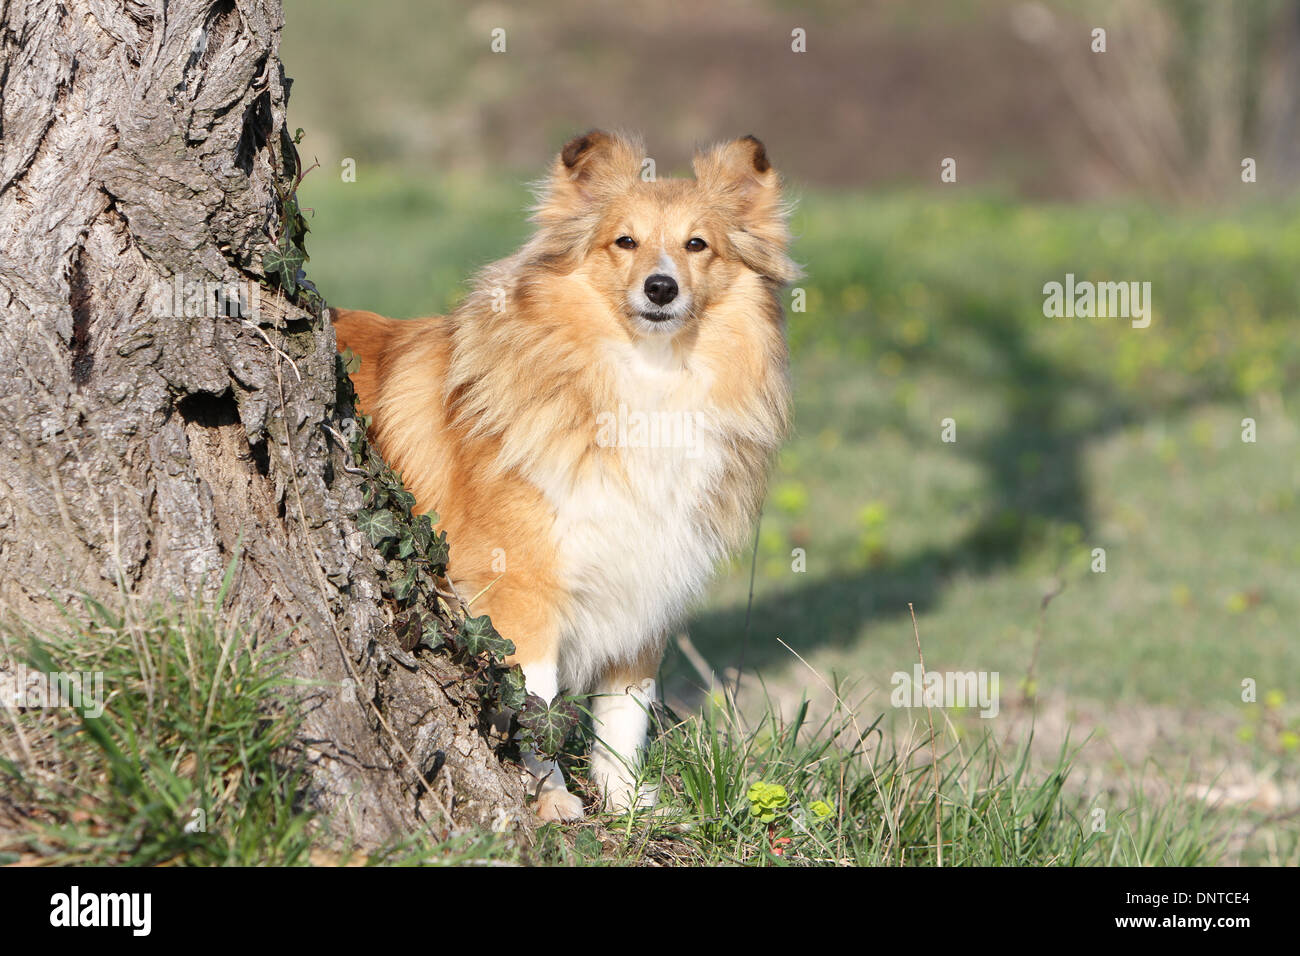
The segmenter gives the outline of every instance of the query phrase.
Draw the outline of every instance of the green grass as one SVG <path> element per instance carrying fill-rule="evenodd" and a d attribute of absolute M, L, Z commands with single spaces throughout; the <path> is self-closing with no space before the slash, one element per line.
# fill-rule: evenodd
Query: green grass
<path fill-rule="evenodd" d="M 579 825 L 542 827 L 534 848 L 523 852 L 492 833 L 460 833 L 440 842 L 418 833 L 366 856 L 329 851 L 313 814 L 302 805 L 308 776 L 289 745 L 298 720 L 275 659 L 256 635 L 195 604 L 118 611 L 89 600 L 57 631 L 6 626 L 6 646 L 26 646 L 28 665 L 46 672 L 101 672 L 104 676 L 103 714 L 47 707 L 13 712 L 0 735 L 5 817 L 21 822 L 0 828 L 0 861 L 93 865 L 367 865 L 936 865 L 936 820 L 940 812 L 944 865 L 1206 864 L 1219 860 L 1226 837 L 1225 825 L 1192 801 L 1152 802 L 1139 789 L 1106 797 L 1106 826 L 1094 827 L 1095 808 L 1064 787 L 1071 771 L 1066 749 L 1048 770 L 1031 769 L 1027 745 L 1003 751 L 990 733 L 940 753 L 939 809 L 923 738 L 901 747 L 841 705 L 814 724 L 806 701 L 788 721 L 770 706 L 752 725 L 725 699 L 685 719 L 665 711 L 641 774 L 660 794 L 655 812 L 593 815 Z M 753 807 L 756 783 L 782 794 L 765 820 Z M 582 757 L 566 760 L 582 788 Z"/>
<path fill-rule="evenodd" d="M 288 748 L 297 725 L 296 713 L 285 701 L 277 662 L 259 636 L 196 604 L 117 608 L 88 599 L 83 607 L 66 611 L 67 626 L 54 631 L 11 625 L 5 629 L 6 647 L 23 648 L 26 667 L 45 673 L 102 673 L 102 715 L 94 707 L 34 709 L 11 713 L 14 722 L 4 728 L 0 774 L 10 807 L 19 809 L 24 825 L 4 835 L 4 853 L 62 864 L 288 865 L 303 862 L 310 848 L 311 814 L 299 806 L 305 776 Z"/>
<path fill-rule="evenodd" d="M 1069 747 L 1062 747 L 1051 766 L 1031 770 L 1028 742 L 1006 748 L 987 732 L 938 752 L 940 802 L 936 810 L 933 773 L 927 737 L 891 741 L 875 722 L 865 726 L 841 703 L 820 720 L 813 720 L 806 700 L 785 720 L 770 703 L 750 725 L 726 702 L 670 725 L 651 750 L 644 776 L 659 785 L 660 813 L 626 816 L 621 862 L 639 862 L 649 857 L 693 864 L 929 866 L 936 865 L 936 814 L 940 815 L 944 866 L 1197 865 L 1217 862 L 1222 852 L 1221 822 L 1212 821 L 1202 806 L 1181 799 L 1159 804 L 1135 789 L 1106 798 L 1107 814 L 1102 826 L 1094 826 L 1093 806 L 1065 789 L 1071 771 Z M 756 811 L 750 788 L 759 783 L 780 787 L 785 801 L 766 822 Z"/>

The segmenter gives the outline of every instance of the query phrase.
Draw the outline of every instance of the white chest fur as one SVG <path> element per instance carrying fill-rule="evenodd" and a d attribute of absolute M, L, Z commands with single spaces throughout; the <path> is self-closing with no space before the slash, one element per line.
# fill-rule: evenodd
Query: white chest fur
<path fill-rule="evenodd" d="M 698 372 L 682 367 L 668 351 L 640 346 L 618 354 L 620 403 L 598 414 L 597 442 L 616 450 L 624 474 L 595 472 L 574 485 L 545 489 L 556 510 L 555 530 L 562 582 L 569 595 L 560 646 L 560 686 L 574 692 L 589 690 L 603 667 L 615 662 L 629 663 L 680 621 L 692 601 L 701 593 L 724 547 L 710 536 L 700 516 L 709 506 L 722 476 L 726 444 L 707 405 L 709 380 Z"/>

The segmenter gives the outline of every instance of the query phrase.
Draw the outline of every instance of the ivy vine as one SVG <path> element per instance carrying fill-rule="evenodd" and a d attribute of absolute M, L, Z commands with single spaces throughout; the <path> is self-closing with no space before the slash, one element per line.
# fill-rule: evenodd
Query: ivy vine
<path fill-rule="evenodd" d="M 282 175 L 275 180 L 278 220 L 276 234 L 267 236 L 270 246 L 262 255 L 262 267 L 268 280 L 284 291 L 288 298 L 314 314 L 318 314 L 324 303 L 315 287 L 305 276 L 304 267 L 309 258 L 305 250 L 305 235 L 310 231 L 298 200 L 298 190 L 303 180 L 318 164 L 303 169 L 297 148 L 304 134 L 300 127 L 292 137 L 282 127 L 279 154 Z"/>

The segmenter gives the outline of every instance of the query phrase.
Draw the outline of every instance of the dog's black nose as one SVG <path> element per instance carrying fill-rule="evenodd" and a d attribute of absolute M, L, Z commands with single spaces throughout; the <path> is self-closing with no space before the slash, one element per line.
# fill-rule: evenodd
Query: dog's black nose
<path fill-rule="evenodd" d="M 663 274 L 656 274 L 648 277 L 644 284 L 644 291 L 647 298 L 656 305 L 663 306 L 671 302 L 678 295 L 678 286 L 676 281 L 670 276 Z"/>

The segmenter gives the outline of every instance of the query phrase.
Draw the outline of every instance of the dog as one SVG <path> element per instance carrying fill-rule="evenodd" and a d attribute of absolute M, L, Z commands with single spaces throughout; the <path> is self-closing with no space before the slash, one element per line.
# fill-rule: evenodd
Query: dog
<path fill-rule="evenodd" d="M 782 287 L 800 274 L 788 253 L 788 208 L 764 145 L 751 135 L 695 154 L 693 179 L 648 179 L 642 175 L 644 150 L 636 138 L 594 130 L 565 144 L 537 191 L 534 234 L 514 255 L 484 268 L 464 302 L 446 317 L 394 321 L 365 311 L 331 310 L 338 347 L 361 358 L 352 379 L 361 410 L 372 417 L 368 436 L 417 500 L 417 511 L 435 511 L 452 547 L 448 576 L 517 648 L 507 662 L 521 664 L 528 691 L 550 701 L 559 693 L 594 694 L 591 711 L 596 739 L 588 765 L 603 808 L 620 812 L 654 804 L 654 789 L 636 784 L 663 647 L 722 559 L 747 540 L 764 499 L 770 465 L 790 426 L 790 394 Z M 523 754 L 542 821 L 574 820 L 585 812 L 554 761 Z"/>

